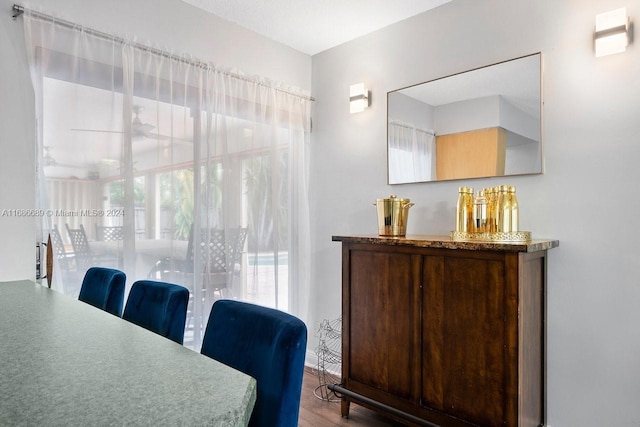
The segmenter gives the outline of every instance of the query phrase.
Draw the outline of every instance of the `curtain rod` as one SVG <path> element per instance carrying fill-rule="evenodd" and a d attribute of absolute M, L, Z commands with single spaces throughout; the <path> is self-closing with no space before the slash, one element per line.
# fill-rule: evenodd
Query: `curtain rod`
<path fill-rule="evenodd" d="M 84 32 L 93 36 L 106 40 L 129 44 L 139 50 L 147 52 L 190 65 L 207 70 L 212 69 L 231 77 L 266 87 L 300 98 L 310 101 L 315 101 L 314 97 L 297 93 L 270 85 L 240 74 L 222 70 L 218 70 L 213 66 L 202 61 L 190 59 L 185 57 L 173 54 L 144 44 L 131 41 L 124 38 L 100 31 L 89 28 L 30 9 L 26 9 L 22 6 L 14 4 L 12 8 L 13 13 L 11 17 L 15 20 L 26 11 L 31 15 L 37 18 L 45 21 L 52 22 L 65 28 L 74 29 L 82 28 Z"/>
<path fill-rule="evenodd" d="M 389 124 L 395 125 L 396 126 L 414 130 L 417 131 L 423 132 L 433 136 L 436 136 L 435 131 L 433 131 L 429 129 L 422 129 L 415 126 L 411 124 L 404 123 L 400 121 L 394 120 L 389 120 Z"/>

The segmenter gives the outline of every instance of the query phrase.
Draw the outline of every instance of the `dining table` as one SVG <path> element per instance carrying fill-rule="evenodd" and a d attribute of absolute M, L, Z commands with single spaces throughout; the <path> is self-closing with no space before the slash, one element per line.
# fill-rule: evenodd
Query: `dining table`
<path fill-rule="evenodd" d="M 139 239 L 133 241 L 134 261 L 136 272 L 142 275 L 146 275 L 153 267 L 157 261 L 165 258 L 180 259 L 185 260 L 187 255 L 188 241 L 164 239 Z M 124 245 L 123 240 L 113 240 L 111 241 L 92 241 L 88 242 L 92 254 L 100 258 L 115 258 L 122 256 Z"/>
<path fill-rule="evenodd" d="M 247 426 L 256 398 L 256 381 L 248 375 L 107 312 L 29 280 L 0 282 L 0 426 L 169 426 L 184 425 L 195 426 Z"/>

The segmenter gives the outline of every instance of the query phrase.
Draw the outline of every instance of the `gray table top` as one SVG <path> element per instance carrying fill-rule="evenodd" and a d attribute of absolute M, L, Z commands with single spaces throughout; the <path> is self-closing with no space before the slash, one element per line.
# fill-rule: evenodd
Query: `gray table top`
<path fill-rule="evenodd" d="M 178 344 L 94 307 L 29 281 L 0 282 L 0 425 L 76 426 L 135 425 L 243 426 L 247 424 L 256 398 L 256 384 L 253 378 Z"/>

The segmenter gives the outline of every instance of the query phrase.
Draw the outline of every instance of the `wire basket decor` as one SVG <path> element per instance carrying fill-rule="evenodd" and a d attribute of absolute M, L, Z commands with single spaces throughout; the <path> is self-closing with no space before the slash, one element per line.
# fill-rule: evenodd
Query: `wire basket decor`
<path fill-rule="evenodd" d="M 342 359 L 341 350 L 342 342 L 341 338 L 342 328 L 342 319 L 340 317 L 331 321 L 325 319 L 321 322 L 317 331 L 319 339 L 318 345 L 315 351 L 317 356 L 317 373 L 319 384 L 314 390 L 314 394 L 317 398 L 325 401 L 336 402 L 341 400 L 327 388 L 328 385 L 337 384 L 341 382 L 341 365 Z"/>

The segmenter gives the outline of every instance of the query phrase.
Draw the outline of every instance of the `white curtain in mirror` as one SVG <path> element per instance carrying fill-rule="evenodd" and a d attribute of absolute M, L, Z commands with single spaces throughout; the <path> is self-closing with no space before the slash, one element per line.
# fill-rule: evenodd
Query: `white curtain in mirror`
<path fill-rule="evenodd" d="M 38 226 L 44 242 L 50 232 L 61 238 L 53 242 L 56 261 L 53 287 L 76 297 L 86 269 L 92 265 L 110 266 L 126 271 L 128 289 L 135 280 L 149 278 L 176 282 L 189 288 L 191 295 L 185 343 L 198 350 L 211 305 L 216 298 L 231 297 L 281 309 L 306 319 L 309 279 L 309 218 L 307 192 L 307 161 L 310 123 L 309 98 L 293 89 L 283 90 L 273 84 L 151 50 L 139 49 L 141 45 L 36 18 L 27 11 L 24 18 L 26 46 L 29 57 L 36 100 L 38 171 L 38 206 L 43 210 Z M 76 245 L 71 236 L 86 235 L 87 248 Z"/>
<path fill-rule="evenodd" d="M 396 120 L 390 120 L 388 124 L 388 146 L 389 184 L 431 180 L 435 169 L 433 162 L 435 158 L 435 138 L 432 130 L 418 128 L 412 124 Z"/>

